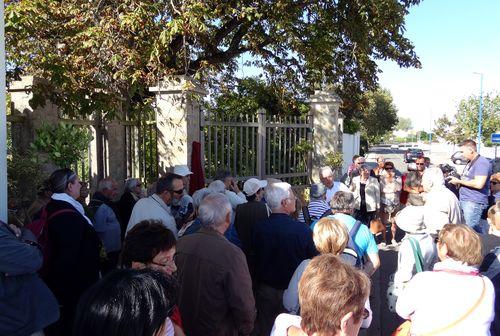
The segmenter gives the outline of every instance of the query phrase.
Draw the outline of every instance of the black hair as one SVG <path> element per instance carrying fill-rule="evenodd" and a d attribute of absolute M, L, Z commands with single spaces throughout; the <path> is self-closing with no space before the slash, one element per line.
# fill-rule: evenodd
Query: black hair
<path fill-rule="evenodd" d="M 158 220 L 143 220 L 134 226 L 127 234 L 123 243 L 121 255 L 121 265 L 130 269 L 132 262 L 140 262 L 144 264 L 150 263 L 157 254 L 163 251 L 167 251 L 176 245 L 175 235 Z"/>
<path fill-rule="evenodd" d="M 175 304 L 177 286 L 174 278 L 150 269 L 137 270 L 127 269 L 121 269 L 110 273 L 84 293 L 79 302 L 74 321 L 73 336 L 154 336 L 161 329 Z"/>
<path fill-rule="evenodd" d="M 156 192 L 157 194 L 161 194 L 166 191 L 173 191 L 173 184 L 174 180 L 178 179 L 182 180 L 182 176 L 175 174 L 172 173 L 168 174 L 164 177 L 159 178 L 156 184 Z"/>
<path fill-rule="evenodd" d="M 50 175 L 49 180 L 49 186 L 50 190 L 54 193 L 65 193 L 69 183 L 73 183 L 77 178 L 77 176 L 75 172 L 68 168 L 64 168 L 55 171 Z"/>
<path fill-rule="evenodd" d="M 215 180 L 220 180 L 224 182 L 228 177 L 232 177 L 233 176 L 231 172 L 229 170 L 225 169 L 218 169 L 216 173 L 214 179 Z"/>
<path fill-rule="evenodd" d="M 352 158 L 352 162 L 354 163 L 357 158 L 362 157 L 359 155 L 354 155 Z"/>
<path fill-rule="evenodd" d="M 246 200 L 249 202 L 255 201 L 258 192 L 255 193 L 249 196 L 246 196 Z"/>

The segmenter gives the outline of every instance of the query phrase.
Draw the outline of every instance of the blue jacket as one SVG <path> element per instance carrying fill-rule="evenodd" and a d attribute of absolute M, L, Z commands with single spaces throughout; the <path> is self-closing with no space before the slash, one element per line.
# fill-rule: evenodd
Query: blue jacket
<path fill-rule="evenodd" d="M 8 226 L 0 221 L 0 335 L 23 336 L 41 330 L 59 319 L 59 306 L 54 296 L 36 272 L 41 267 L 43 260 L 41 252 L 37 247 L 28 244 L 17 238 Z M 24 239 L 33 241 L 37 239 L 27 230 L 22 234 Z"/>

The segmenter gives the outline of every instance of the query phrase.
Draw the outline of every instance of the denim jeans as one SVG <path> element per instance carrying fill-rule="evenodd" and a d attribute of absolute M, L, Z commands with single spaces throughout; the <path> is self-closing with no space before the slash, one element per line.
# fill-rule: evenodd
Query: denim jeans
<path fill-rule="evenodd" d="M 470 201 L 460 201 L 460 206 L 463 212 L 466 223 L 469 227 L 473 228 L 477 233 L 482 233 L 482 228 L 480 224 L 481 216 L 483 212 L 487 207 L 487 205 Z"/>

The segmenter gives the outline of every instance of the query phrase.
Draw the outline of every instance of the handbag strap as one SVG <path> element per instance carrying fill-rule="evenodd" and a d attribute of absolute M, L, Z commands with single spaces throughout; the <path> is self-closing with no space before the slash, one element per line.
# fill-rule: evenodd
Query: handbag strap
<path fill-rule="evenodd" d="M 452 328 L 467 318 L 479 305 L 482 301 L 485 295 L 486 289 L 484 278 L 485 277 L 481 276 L 480 277 L 482 281 L 482 290 L 481 294 L 479 298 L 471 308 L 462 316 L 458 319 L 452 323 L 446 326 L 428 333 L 421 334 L 418 336 L 430 336 L 439 334 Z"/>
<path fill-rule="evenodd" d="M 412 248 L 415 260 L 415 264 L 417 273 L 423 272 L 424 265 L 423 263 L 423 259 L 419 243 L 414 238 L 410 237 L 408 239 Z"/>

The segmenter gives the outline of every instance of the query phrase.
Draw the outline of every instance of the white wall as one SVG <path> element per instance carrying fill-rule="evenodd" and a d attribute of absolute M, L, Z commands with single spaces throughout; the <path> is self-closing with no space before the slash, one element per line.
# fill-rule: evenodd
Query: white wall
<path fill-rule="evenodd" d="M 355 154 L 359 155 L 360 149 L 360 133 L 358 132 L 354 134 L 350 134 L 344 133 L 343 136 L 342 148 L 343 156 L 343 160 L 342 173 L 346 172 L 349 166 L 352 162 L 352 158 Z"/>

